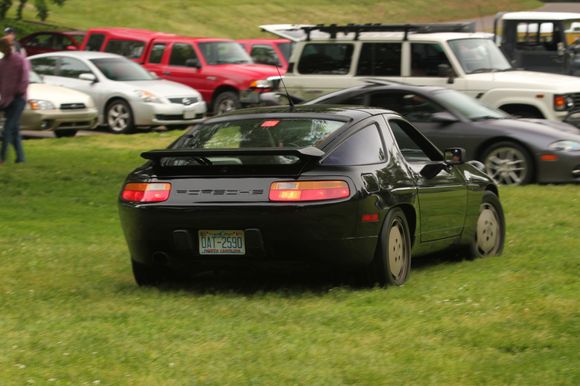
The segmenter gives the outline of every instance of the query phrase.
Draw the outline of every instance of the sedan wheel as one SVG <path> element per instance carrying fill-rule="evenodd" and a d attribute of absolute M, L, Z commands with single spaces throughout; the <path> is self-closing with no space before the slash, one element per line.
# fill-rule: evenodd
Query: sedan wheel
<path fill-rule="evenodd" d="M 381 286 L 388 284 L 395 285 L 401 285 L 405 283 L 409 277 L 411 266 L 411 248 L 409 227 L 405 216 L 402 210 L 398 208 L 394 208 L 389 212 L 385 221 L 380 235 L 379 242 L 375 258 L 368 269 L 369 271 L 367 277 L 371 285 L 377 283 Z"/>
<path fill-rule="evenodd" d="M 502 207 L 498 198 L 493 192 L 485 192 L 481 203 L 473 239 L 470 247 L 469 258 L 500 255 L 502 253 L 505 239 L 505 220 Z"/>
<path fill-rule="evenodd" d="M 489 149 L 487 151 L 483 158 L 483 162 L 486 168 L 488 174 L 497 184 L 512 185 L 519 185 L 529 183 L 532 179 L 532 162 L 530 157 L 525 149 L 514 143 L 504 142 L 495 145 Z"/>
<path fill-rule="evenodd" d="M 131 132 L 133 129 L 133 115 L 130 106 L 124 101 L 120 100 L 116 100 L 111 103 L 108 107 L 106 115 L 107 124 L 111 131 L 118 134 L 127 133 Z"/>

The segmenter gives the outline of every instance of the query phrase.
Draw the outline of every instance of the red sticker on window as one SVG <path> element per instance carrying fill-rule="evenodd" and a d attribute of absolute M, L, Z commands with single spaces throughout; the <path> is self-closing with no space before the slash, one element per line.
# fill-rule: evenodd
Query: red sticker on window
<path fill-rule="evenodd" d="M 264 121 L 261 125 L 261 127 L 273 127 L 277 126 L 280 122 L 279 120 L 267 120 L 269 121 Z"/>

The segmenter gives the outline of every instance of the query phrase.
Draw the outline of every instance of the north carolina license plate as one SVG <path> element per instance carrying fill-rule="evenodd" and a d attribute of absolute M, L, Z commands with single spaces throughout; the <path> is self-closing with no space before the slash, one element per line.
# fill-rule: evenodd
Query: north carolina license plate
<path fill-rule="evenodd" d="M 243 230 L 198 230 L 199 251 L 200 255 L 245 255 L 245 239 Z"/>
<path fill-rule="evenodd" d="M 183 112 L 184 119 L 194 119 L 196 114 L 195 115 L 195 111 L 191 110 L 187 110 Z"/>

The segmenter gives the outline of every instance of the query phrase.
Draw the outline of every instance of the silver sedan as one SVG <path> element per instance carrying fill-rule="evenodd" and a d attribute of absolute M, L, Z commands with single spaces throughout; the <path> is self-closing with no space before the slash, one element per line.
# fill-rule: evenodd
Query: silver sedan
<path fill-rule="evenodd" d="M 99 121 L 101 125 L 108 126 L 113 133 L 126 133 L 138 129 L 154 126 L 185 127 L 197 122 L 205 117 L 206 105 L 198 91 L 185 85 L 170 81 L 159 79 L 139 65 L 119 55 L 98 52 L 76 51 L 74 52 L 59 52 L 36 55 L 29 57 L 33 69 L 43 76 L 45 82 L 78 90 L 89 94 L 94 100 L 99 112 Z"/>

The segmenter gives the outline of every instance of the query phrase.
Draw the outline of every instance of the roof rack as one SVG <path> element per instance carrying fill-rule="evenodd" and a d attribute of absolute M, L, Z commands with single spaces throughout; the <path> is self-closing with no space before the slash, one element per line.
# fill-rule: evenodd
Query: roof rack
<path fill-rule="evenodd" d="M 361 32 L 404 32 L 404 40 L 407 40 L 409 32 L 420 33 L 458 32 L 475 32 L 475 22 L 467 22 L 469 23 L 441 24 L 352 24 L 342 25 L 332 24 L 328 25 L 320 24 L 313 26 L 303 26 L 299 28 L 305 31 L 307 41 L 311 41 L 310 34 L 314 31 L 329 33 L 331 39 L 335 39 L 338 33 L 348 34 L 355 33 L 354 40 L 358 40 Z"/>

